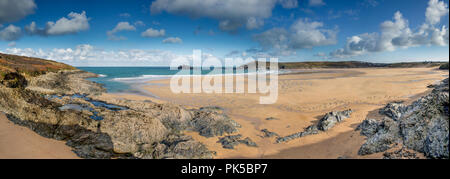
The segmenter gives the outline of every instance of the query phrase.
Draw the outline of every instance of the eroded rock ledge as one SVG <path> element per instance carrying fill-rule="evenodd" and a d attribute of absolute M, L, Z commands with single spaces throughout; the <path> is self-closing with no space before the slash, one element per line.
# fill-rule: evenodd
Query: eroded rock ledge
<path fill-rule="evenodd" d="M 356 129 L 361 130 L 362 135 L 367 136 L 367 141 L 361 147 L 359 151 L 359 155 L 366 155 L 386 151 L 396 145 L 402 145 L 408 149 L 423 153 L 427 158 L 449 158 L 449 113 L 448 109 L 449 105 L 449 80 L 447 77 L 440 85 L 436 85 L 431 93 L 415 101 L 410 105 L 406 105 L 399 103 L 392 103 L 381 109 L 379 111 L 384 117 L 380 119 L 367 119 Z"/>
<path fill-rule="evenodd" d="M 68 141 L 67 145 L 71 146 L 76 154 L 83 158 L 212 158 L 216 153 L 208 150 L 206 146 L 196 141 L 190 137 L 182 134 L 186 130 L 196 131 L 201 135 L 207 137 L 220 136 L 237 132 L 240 125 L 230 119 L 219 107 L 210 107 L 188 110 L 176 105 L 154 103 L 150 101 L 138 101 L 111 99 L 101 99 L 96 95 L 106 91 L 101 85 L 85 80 L 85 78 L 95 77 L 95 74 L 85 72 L 77 70 L 50 73 L 29 79 L 19 88 L 14 85 L 6 85 L 0 84 L 0 110 L 6 113 L 9 119 L 17 124 L 25 126 L 45 137 Z"/>
<path fill-rule="evenodd" d="M 307 127 L 304 131 L 283 137 L 278 137 L 276 141 L 276 143 L 280 143 L 285 142 L 299 138 L 310 135 L 314 135 L 319 133 L 321 131 L 327 131 L 333 127 L 337 124 L 350 117 L 352 111 L 350 108 L 349 110 L 339 111 L 335 111 L 325 114 L 318 123 Z"/>

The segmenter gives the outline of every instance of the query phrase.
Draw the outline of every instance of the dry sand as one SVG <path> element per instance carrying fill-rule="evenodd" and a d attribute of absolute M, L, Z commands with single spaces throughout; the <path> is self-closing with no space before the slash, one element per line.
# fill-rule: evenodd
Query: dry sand
<path fill-rule="evenodd" d="M 396 69 L 376 68 L 368 69 L 334 69 L 304 70 L 297 74 L 279 75 L 279 95 L 277 103 L 269 105 L 259 105 L 260 94 L 173 94 L 170 89 L 169 80 L 150 81 L 151 85 L 142 87 L 159 98 L 144 97 L 128 94 L 105 94 L 105 97 L 122 98 L 137 100 L 152 100 L 156 102 L 164 102 L 182 105 L 186 107 L 219 106 L 225 108 L 228 115 L 242 126 L 239 133 L 245 137 L 249 137 L 260 146 L 256 148 L 239 145 L 234 150 L 224 149 L 218 142 L 218 137 L 207 138 L 200 136 L 194 132 L 185 132 L 204 144 L 211 150 L 218 152 L 216 158 L 336 158 L 340 157 L 347 158 L 380 158 L 382 154 L 376 154 L 368 156 L 358 156 L 357 151 L 366 139 L 354 130 L 366 117 L 370 113 L 393 101 L 409 101 L 429 91 L 428 85 L 438 82 L 448 76 L 448 71 L 441 71 L 430 68 L 402 68 Z M 335 110 L 344 110 L 349 108 L 354 111 L 350 118 L 339 124 L 329 131 L 279 144 L 275 144 L 275 138 L 262 138 L 260 129 L 266 129 L 284 136 L 299 132 L 321 118 L 325 113 Z M 267 117 L 274 117 L 280 119 L 268 121 Z"/>
<path fill-rule="evenodd" d="M 72 152 L 70 147 L 65 145 L 65 142 L 46 138 L 39 135 L 27 128 L 15 124 L 8 120 L 4 114 L 0 112 L 0 159 L 74 159 L 78 158 L 75 153 Z"/>
<path fill-rule="evenodd" d="M 377 69 L 343 69 L 305 70 L 298 74 L 284 75 L 279 76 L 279 97 L 277 103 L 270 105 L 259 105 L 259 94 L 173 94 L 170 89 L 168 80 L 149 81 L 150 85 L 143 88 L 159 98 L 147 97 L 130 94 L 102 94 L 107 98 L 118 98 L 136 100 L 150 100 L 162 103 L 175 103 L 188 108 L 206 106 L 219 106 L 225 108 L 228 115 L 242 126 L 239 133 L 245 137 L 249 137 L 260 146 L 256 148 L 239 145 L 234 150 L 224 149 L 217 143 L 218 137 L 207 138 L 200 136 L 194 132 L 185 132 L 204 144 L 211 150 L 218 152 L 216 158 L 366 158 L 380 158 L 382 153 L 368 156 L 358 156 L 357 151 L 364 142 L 365 138 L 355 131 L 356 126 L 364 120 L 368 114 L 372 114 L 389 102 L 402 100 L 408 102 L 424 94 L 428 91 L 427 85 L 435 83 L 449 76 L 447 71 L 440 71 L 428 68 L 388 69 L 381 68 Z M 24 127 L 15 125 L 0 113 L 0 158 L 78 158 L 64 142 L 45 138 Z M 351 108 L 354 112 L 351 117 L 333 128 L 329 131 L 279 144 L 275 144 L 275 138 L 262 138 L 260 129 L 267 129 L 284 136 L 301 131 L 306 127 L 317 121 L 323 114 L 335 110 L 342 110 Z M 279 120 L 264 120 L 269 117 L 275 117 Z"/>

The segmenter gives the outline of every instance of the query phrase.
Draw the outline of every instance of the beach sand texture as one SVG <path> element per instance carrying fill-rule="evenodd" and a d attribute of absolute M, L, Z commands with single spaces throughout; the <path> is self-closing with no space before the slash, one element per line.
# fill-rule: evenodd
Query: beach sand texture
<path fill-rule="evenodd" d="M 52 139 L 46 138 L 41 136 L 27 128 L 15 124 L 7 119 L 4 113 L 0 113 L 0 159 L 75 159 L 79 158 L 76 154 L 72 152 L 70 147 L 66 145 L 64 141 L 59 141 Z"/>
<path fill-rule="evenodd" d="M 355 131 L 356 127 L 365 119 L 368 114 L 376 114 L 378 109 L 393 101 L 403 101 L 407 103 L 425 94 L 430 90 L 427 86 L 448 77 L 448 71 L 441 71 L 430 68 L 372 68 L 368 69 L 327 69 L 303 70 L 297 74 L 279 75 L 279 95 L 276 104 L 266 105 L 259 104 L 259 98 L 262 94 L 173 94 L 170 89 L 168 80 L 151 81 L 143 88 L 158 97 L 147 97 L 131 94 L 121 94 L 105 93 L 98 98 L 108 99 L 117 98 L 135 100 L 150 100 L 160 103 L 174 103 L 189 108 L 209 106 L 221 106 L 228 115 L 243 126 L 238 133 L 245 137 L 250 137 L 259 147 L 253 147 L 239 145 L 232 150 L 222 148 L 221 144 L 217 143 L 219 137 L 206 138 L 194 132 L 185 132 L 190 136 L 206 145 L 209 149 L 217 152 L 216 158 L 346 158 L 382 158 L 382 153 L 365 156 L 357 155 L 358 150 L 364 142 L 365 138 Z M 0 158 L 78 158 L 64 142 L 45 138 L 24 127 L 16 125 L 9 121 L 4 114 L 0 114 Z M 261 129 L 267 129 L 282 136 L 288 135 L 302 131 L 306 127 L 316 122 L 326 113 L 336 110 L 344 110 L 353 109 L 351 117 L 328 131 L 279 144 L 275 143 L 276 137 L 268 138 L 262 138 Z M 276 118 L 276 120 L 265 120 L 270 117 Z"/>
<path fill-rule="evenodd" d="M 104 94 L 103 98 L 120 98 L 136 100 L 152 100 L 156 102 L 165 102 L 179 104 L 188 107 L 218 106 L 223 107 L 228 115 L 243 126 L 238 133 L 245 137 L 249 137 L 257 143 L 258 147 L 250 147 L 243 145 L 239 145 L 233 150 L 222 148 L 221 144 L 217 143 L 218 137 L 207 138 L 200 136 L 194 132 L 185 132 L 204 144 L 211 150 L 218 152 L 216 158 L 382 158 L 382 153 L 366 156 L 357 155 L 358 150 L 365 141 L 365 137 L 360 135 L 356 128 L 366 117 L 369 113 L 376 114 L 378 109 L 384 107 L 387 103 L 395 101 L 404 101 L 408 103 L 429 91 L 428 85 L 438 82 L 448 76 L 448 72 L 436 70 L 432 68 L 366 68 L 362 69 L 332 69 L 302 70 L 299 74 L 279 75 L 279 95 L 276 104 L 266 105 L 259 104 L 259 98 L 262 94 L 207 94 L 203 93 L 197 94 L 173 94 L 170 89 L 169 80 L 149 81 L 150 85 L 143 88 L 159 98 L 144 97 L 128 94 Z M 285 143 L 275 144 L 276 137 L 268 138 L 263 138 L 260 130 L 267 129 L 280 135 L 284 136 L 299 132 L 320 119 L 323 115 L 331 111 L 350 109 L 354 111 L 350 118 L 326 132 L 297 139 Z M 278 120 L 265 120 L 270 117 L 274 117 Z"/>

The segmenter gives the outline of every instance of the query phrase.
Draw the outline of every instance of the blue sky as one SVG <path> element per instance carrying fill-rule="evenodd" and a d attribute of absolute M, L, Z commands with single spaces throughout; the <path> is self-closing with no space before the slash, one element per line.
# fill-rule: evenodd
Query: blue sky
<path fill-rule="evenodd" d="M 229 57 L 277 57 L 282 61 L 319 61 L 328 60 L 333 61 L 356 60 L 376 62 L 418 61 L 429 60 L 447 61 L 449 56 L 448 45 L 448 0 L 261 0 L 154 0 L 21 0 L 0 0 L 0 52 L 46 58 L 80 66 L 108 66 L 133 65 L 137 66 L 168 65 L 172 59 L 189 58 L 193 49 L 201 49 L 206 57 L 223 59 Z"/>

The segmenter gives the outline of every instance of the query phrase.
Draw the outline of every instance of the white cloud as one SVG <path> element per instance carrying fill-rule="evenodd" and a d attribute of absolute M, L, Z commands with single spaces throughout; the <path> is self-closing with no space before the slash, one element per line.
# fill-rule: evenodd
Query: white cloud
<path fill-rule="evenodd" d="M 107 32 L 108 38 L 110 40 L 126 40 L 126 37 L 121 36 L 117 37 L 116 34 L 117 33 L 123 31 L 135 31 L 136 29 L 136 27 L 132 25 L 128 22 L 119 22 L 113 29 Z"/>
<path fill-rule="evenodd" d="M 0 51 L 2 53 L 3 53 L 34 57 L 52 60 L 76 66 L 169 66 L 172 61 L 185 61 L 192 62 L 192 54 L 184 55 L 176 54 L 170 51 L 158 50 L 145 50 L 137 49 L 113 51 L 109 51 L 98 48 L 88 44 L 77 45 L 75 48 L 56 48 L 49 50 L 35 49 L 27 48 L 23 49 L 19 48 L 8 48 L 4 51 Z M 203 53 L 203 58 L 217 58 L 210 54 Z"/>
<path fill-rule="evenodd" d="M 9 25 L 2 30 L 0 30 L 0 40 L 9 41 L 14 41 L 18 39 L 22 36 L 22 30 L 18 27 L 13 25 Z"/>
<path fill-rule="evenodd" d="M 82 31 L 88 30 L 90 27 L 89 22 L 89 18 L 87 18 L 86 13 L 84 10 L 82 13 L 78 13 L 72 12 L 68 14 L 68 18 L 64 17 L 61 18 L 55 22 L 50 21 L 48 22 L 47 23 L 45 28 L 39 28 L 37 27 L 35 22 L 33 22 L 29 25 L 25 27 L 25 29 L 29 34 L 34 35 L 49 36 L 56 35 L 60 35 L 75 34 Z"/>
<path fill-rule="evenodd" d="M 145 37 L 161 37 L 165 36 L 165 30 L 163 29 L 158 30 L 156 29 L 150 28 L 148 29 L 140 34 L 142 35 L 140 36 Z"/>
<path fill-rule="evenodd" d="M 152 14 L 157 14 L 165 11 L 174 14 L 186 15 L 195 18 L 201 18 L 203 17 L 215 19 L 219 21 L 219 28 L 224 31 L 235 32 L 240 28 L 245 26 L 250 29 L 260 28 L 263 24 L 263 20 L 272 16 L 272 11 L 278 2 L 285 8 L 293 8 L 298 5 L 297 0 L 229 0 L 225 1 L 221 0 L 192 0 L 188 1 L 184 0 L 157 0 L 152 3 L 150 8 Z"/>
<path fill-rule="evenodd" d="M 169 43 L 173 44 L 178 43 L 182 43 L 182 39 L 178 37 L 170 37 L 165 39 L 161 42 L 165 43 Z"/>
<path fill-rule="evenodd" d="M 426 10 L 426 19 L 429 24 L 434 25 L 440 22 L 442 16 L 444 16 L 448 14 L 449 12 L 448 5 L 443 2 L 445 1 L 431 0 L 430 0 L 428 4 L 428 6 Z"/>
<path fill-rule="evenodd" d="M 317 6 L 315 7 L 319 6 L 322 6 L 327 5 L 322 1 L 324 0 L 309 0 L 309 6 Z"/>
<path fill-rule="evenodd" d="M 13 22 L 21 19 L 28 15 L 33 13 L 37 6 L 36 5 L 34 1 L 35 0 L 1 0 L 0 3 L 0 24 L 2 23 L 9 22 Z"/>
<path fill-rule="evenodd" d="M 276 54 L 281 55 L 290 55 L 296 51 L 296 50 L 314 48 L 312 47 L 331 45 L 337 43 L 337 30 L 324 29 L 323 26 L 324 26 L 322 22 L 312 21 L 305 19 L 299 19 L 292 24 L 289 30 L 282 28 L 274 28 L 259 34 L 253 36 L 254 40 L 255 40 L 266 50 L 271 51 Z"/>
<path fill-rule="evenodd" d="M 399 48 L 407 48 L 417 46 L 430 45 L 447 46 L 449 43 L 448 27 L 444 26 L 440 27 L 435 27 L 440 21 L 441 17 L 448 14 L 448 9 L 447 4 L 443 3 L 442 1 L 430 0 L 429 5 L 426 11 L 426 22 L 422 24 L 416 32 L 410 29 L 408 21 L 403 16 L 400 12 L 396 12 L 392 21 L 386 21 L 381 24 L 381 33 L 366 33 L 348 38 L 347 43 L 345 47 L 334 51 L 329 54 L 333 57 L 341 58 L 359 55 L 369 52 L 374 52 L 393 51 Z"/>

